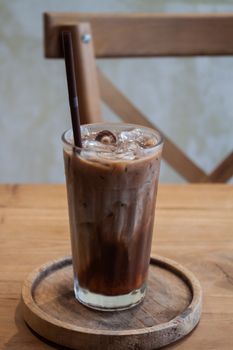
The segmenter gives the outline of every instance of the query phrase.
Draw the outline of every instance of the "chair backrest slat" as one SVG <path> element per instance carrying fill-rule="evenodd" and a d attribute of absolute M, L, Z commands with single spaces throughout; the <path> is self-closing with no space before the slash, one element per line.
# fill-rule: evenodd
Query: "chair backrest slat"
<path fill-rule="evenodd" d="M 59 31 L 61 25 L 75 25 L 79 22 L 90 22 L 94 38 L 94 44 L 95 54 L 96 58 L 133 57 L 175 56 L 214 55 L 229 55 L 233 54 L 233 14 L 128 14 L 91 14 L 69 13 L 50 13 L 45 15 L 45 57 L 56 58 L 62 57 L 61 47 L 59 40 Z"/>

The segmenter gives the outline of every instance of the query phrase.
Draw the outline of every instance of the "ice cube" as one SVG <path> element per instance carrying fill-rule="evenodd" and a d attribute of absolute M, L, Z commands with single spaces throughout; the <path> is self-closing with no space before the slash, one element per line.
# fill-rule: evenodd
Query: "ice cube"
<path fill-rule="evenodd" d="M 87 126 L 82 125 L 81 128 L 82 139 L 87 140 L 85 139 L 90 139 L 92 133 L 91 132 Z"/>
<path fill-rule="evenodd" d="M 137 143 L 137 142 L 131 140 L 131 141 L 119 144 L 115 154 L 118 159 L 131 160 L 138 158 L 141 154 L 141 149 Z"/>
<path fill-rule="evenodd" d="M 107 151 L 111 150 L 112 145 L 102 143 L 98 141 L 94 140 L 87 139 L 83 141 L 83 148 L 90 149 L 94 151 Z"/>
<path fill-rule="evenodd" d="M 86 158 L 87 159 L 97 159 L 95 160 L 102 159 L 111 159 L 113 156 L 116 146 L 107 144 L 91 139 L 83 140 L 82 156 Z"/>
<path fill-rule="evenodd" d="M 143 134 L 141 130 L 136 128 L 135 129 L 127 130 L 128 131 L 123 131 L 120 133 L 119 134 L 119 141 L 125 142 L 127 141 L 131 142 L 132 141 L 138 141 L 143 140 Z"/>
<path fill-rule="evenodd" d="M 148 148 L 155 147 L 156 145 L 156 139 L 154 138 L 147 138 L 145 139 L 144 140 L 142 146 L 143 147 Z"/>

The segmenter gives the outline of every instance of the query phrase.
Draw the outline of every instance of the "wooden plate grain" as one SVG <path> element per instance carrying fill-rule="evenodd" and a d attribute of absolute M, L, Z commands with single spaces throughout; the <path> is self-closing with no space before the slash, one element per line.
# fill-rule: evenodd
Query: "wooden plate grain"
<path fill-rule="evenodd" d="M 128 310 L 116 312 L 102 312 L 89 309 L 82 305 L 74 298 L 73 285 L 72 261 L 70 257 L 50 262 L 31 273 L 25 281 L 22 290 L 22 302 L 24 319 L 33 330 L 43 337 L 58 344 L 75 349 L 83 350 L 92 349 L 101 350 L 106 349 L 110 350 L 129 349 L 155 349 L 178 340 L 191 332 L 198 322 L 201 314 L 202 296 L 200 284 L 193 274 L 179 264 L 166 258 L 158 257 L 152 258 L 149 271 L 148 288 L 145 299 L 140 305 Z"/>

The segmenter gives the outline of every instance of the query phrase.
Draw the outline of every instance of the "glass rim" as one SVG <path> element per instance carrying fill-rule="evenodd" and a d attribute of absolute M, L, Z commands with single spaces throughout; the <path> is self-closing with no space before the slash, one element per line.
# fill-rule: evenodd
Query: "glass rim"
<path fill-rule="evenodd" d="M 98 123 L 94 123 L 82 124 L 81 127 L 81 135 L 82 133 L 82 128 L 90 126 L 90 127 L 104 125 L 117 126 L 124 125 L 130 127 L 134 127 L 139 128 L 150 131 L 151 133 L 156 135 L 157 140 L 158 140 L 155 146 L 150 147 L 150 150 L 154 150 L 158 149 L 162 146 L 164 142 L 164 138 L 162 134 L 156 129 L 141 125 L 132 123 L 116 122 L 100 122 Z M 62 133 L 61 139 L 64 144 L 75 150 L 80 152 L 81 150 L 90 151 L 92 150 L 90 148 L 78 147 L 71 143 L 67 140 L 66 135 L 70 132 L 74 133 L 73 132 L 72 128 L 69 128 Z"/>

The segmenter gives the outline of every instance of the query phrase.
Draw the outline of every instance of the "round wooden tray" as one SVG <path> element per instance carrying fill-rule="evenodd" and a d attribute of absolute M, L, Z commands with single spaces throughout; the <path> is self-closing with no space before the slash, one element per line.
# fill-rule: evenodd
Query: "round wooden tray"
<path fill-rule="evenodd" d="M 129 310 L 114 312 L 104 312 L 92 310 L 82 305 L 74 298 L 72 262 L 71 258 L 67 257 L 46 264 L 31 273 L 25 281 L 22 290 L 23 315 L 26 322 L 33 330 L 43 337 L 60 345 L 80 350 L 95 349 L 117 350 L 122 349 L 155 349 L 178 340 L 192 331 L 199 321 L 201 312 L 202 296 L 200 284 L 190 271 L 179 264 L 163 257 L 152 257 L 149 272 L 148 289 L 144 302 Z"/>

